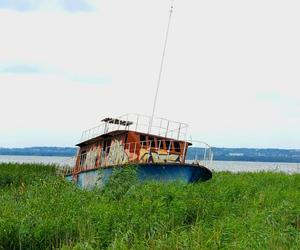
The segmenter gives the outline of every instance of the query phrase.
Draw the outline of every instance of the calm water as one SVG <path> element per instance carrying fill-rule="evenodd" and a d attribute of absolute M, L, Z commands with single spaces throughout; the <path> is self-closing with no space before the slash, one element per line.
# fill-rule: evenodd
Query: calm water
<path fill-rule="evenodd" d="M 68 157 L 44 156 L 18 156 L 10 155 L 8 156 L 4 155 L 0 155 L 0 163 L 2 162 L 6 163 L 10 162 L 19 163 L 34 163 L 53 164 L 63 165 L 66 164 L 72 164 L 72 157 Z"/>
<path fill-rule="evenodd" d="M 300 163 L 285 163 L 263 162 L 247 162 L 241 161 L 243 162 L 233 161 L 213 161 L 212 165 L 210 168 L 216 171 L 244 172 L 270 171 L 282 172 L 289 173 L 300 173 Z M 74 158 L 68 157 L 60 157 L 38 156 L 8 156 L 0 155 L 0 162 L 34 163 L 54 164 L 63 165 L 67 165 L 72 166 L 74 163 Z"/>
<path fill-rule="evenodd" d="M 214 161 L 211 167 L 210 168 L 216 171 L 220 171 L 241 172 L 248 172 L 269 171 L 280 172 L 291 173 L 300 173 L 300 163 L 288 163 L 266 162 L 256 162 L 234 161 Z"/>

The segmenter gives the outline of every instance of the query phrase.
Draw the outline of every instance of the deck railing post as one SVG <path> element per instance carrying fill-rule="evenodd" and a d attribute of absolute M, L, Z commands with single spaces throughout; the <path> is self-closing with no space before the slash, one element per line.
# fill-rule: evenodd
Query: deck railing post
<path fill-rule="evenodd" d="M 110 165 L 114 165 L 115 163 L 115 152 L 113 149 L 111 152 L 112 146 L 107 147 L 109 148 L 109 156 L 108 157 L 110 161 L 109 163 Z"/>
<path fill-rule="evenodd" d="M 168 153 L 167 158 L 167 163 L 169 160 L 170 151 L 171 145 L 171 141 L 169 141 Z"/>
<path fill-rule="evenodd" d="M 185 140 L 184 144 L 183 157 L 182 162 L 183 164 L 186 158 L 186 154 L 185 156 L 187 149 L 187 143 Z"/>
<path fill-rule="evenodd" d="M 113 151 L 114 150 L 115 157 L 114 158 L 114 164 L 119 164 L 120 160 L 120 157 L 121 153 L 119 148 L 117 151 L 117 153 L 114 147 Z"/>
<path fill-rule="evenodd" d="M 131 156 L 130 153 L 130 143 L 128 143 L 128 164 L 130 161 Z"/>
<path fill-rule="evenodd" d="M 106 162 L 106 166 L 109 166 L 110 162 L 109 161 L 109 152 L 108 151 L 109 147 L 107 147 L 106 156 L 107 161 Z"/>
<path fill-rule="evenodd" d="M 121 146 L 123 146 L 122 155 L 122 157 L 120 159 L 122 165 L 124 163 L 125 155 L 126 143 L 125 143 Z"/>
<path fill-rule="evenodd" d="M 80 156 L 80 160 L 78 166 L 78 170 L 82 171 L 81 170 L 82 166 L 82 153 Z"/>
<path fill-rule="evenodd" d="M 152 141 L 150 139 L 149 150 L 148 156 L 149 154 L 148 159 L 148 163 L 151 155 L 151 147 Z"/>
<path fill-rule="evenodd" d="M 117 165 L 118 155 L 119 152 L 115 152 L 117 151 L 113 148 L 114 155 L 113 162 L 114 166 L 116 163 Z M 112 146 L 115 147 L 115 146 L 116 145 Z"/>
<path fill-rule="evenodd" d="M 177 138 L 178 141 L 180 137 L 181 126 L 181 124 L 180 122 L 179 126 Z"/>
<path fill-rule="evenodd" d="M 99 144 L 98 153 L 98 160 L 97 167 L 101 167 L 101 148 Z"/>
<path fill-rule="evenodd" d="M 85 167 L 85 170 L 87 170 L 88 160 L 89 162 L 88 154 L 86 153 Z"/>
<path fill-rule="evenodd" d="M 82 164 L 80 166 L 80 171 L 83 171 L 85 166 L 85 161 L 83 157 Z"/>
<path fill-rule="evenodd" d="M 158 135 L 162 134 L 161 133 L 162 121 L 162 120 L 161 118 L 160 121 L 159 131 Z"/>
<path fill-rule="evenodd" d="M 148 117 L 149 122 L 148 120 L 148 134 L 151 133 L 151 126 L 152 128 L 151 119 L 150 121 L 151 117 L 150 119 Z"/>
<path fill-rule="evenodd" d="M 104 167 L 106 167 L 107 157 L 107 147 L 105 147 L 104 156 Z"/>
<path fill-rule="evenodd" d="M 89 156 L 86 152 L 86 160 L 85 165 L 85 169 L 86 171 L 89 164 Z"/>
<path fill-rule="evenodd" d="M 166 129 L 166 132 L 165 137 L 169 136 L 168 135 L 169 125 L 169 121 L 168 121 Z"/>
<path fill-rule="evenodd" d="M 136 158 L 136 149 L 137 143 L 135 141 L 134 145 L 135 145 L 134 149 L 134 153 L 133 156 L 135 160 Z"/>
<path fill-rule="evenodd" d="M 115 159 L 114 160 L 115 164 L 119 164 L 120 154 L 121 154 L 120 150 L 117 150 L 117 153 L 114 148 L 115 154 Z"/>
<path fill-rule="evenodd" d="M 139 115 L 137 115 L 136 126 L 135 131 L 137 131 L 138 127 L 139 119 Z"/>
<path fill-rule="evenodd" d="M 129 130 L 128 119 L 128 113 L 126 116 L 126 128 L 128 128 L 124 130 Z"/>
<path fill-rule="evenodd" d="M 102 147 L 101 158 L 101 167 L 105 167 L 105 159 L 106 155 L 105 157 L 106 151 L 105 150 L 107 149 L 103 148 Z"/>
<path fill-rule="evenodd" d="M 157 153 L 158 157 L 158 161 L 160 161 L 160 152 L 161 144 L 161 140 L 159 140 L 159 145 Z"/>

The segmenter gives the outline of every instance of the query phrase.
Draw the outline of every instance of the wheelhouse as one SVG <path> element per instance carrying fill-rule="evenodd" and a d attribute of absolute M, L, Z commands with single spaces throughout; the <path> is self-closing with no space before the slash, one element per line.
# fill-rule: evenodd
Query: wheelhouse
<path fill-rule="evenodd" d="M 105 118 L 100 125 L 94 128 L 84 131 L 80 141 L 77 145 L 79 148 L 75 166 L 73 170 L 73 174 L 93 169 L 104 168 L 112 166 L 118 166 L 133 163 L 139 164 L 148 163 L 158 164 L 159 163 L 185 163 L 187 152 L 187 147 L 192 144 L 185 140 L 188 126 L 189 125 L 160 118 L 156 118 L 150 123 L 150 117 L 134 114 L 130 114 L 117 118 Z"/>

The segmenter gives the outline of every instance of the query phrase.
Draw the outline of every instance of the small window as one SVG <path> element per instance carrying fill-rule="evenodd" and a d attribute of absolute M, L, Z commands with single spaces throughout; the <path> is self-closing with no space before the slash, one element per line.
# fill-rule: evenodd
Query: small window
<path fill-rule="evenodd" d="M 140 135 L 140 143 L 141 147 L 146 147 L 147 146 L 146 137 L 145 135 Z"/>
<path fill-rule="evenodd" d="M 181 152 L 180 147 L 180 143 L 178 141 L 174 141 L 174 148 L 176 152 Z"/>
<path fill-rule="evenodd" d="M 86 151 L 82 151 L 80 157 L 80 166 L 84 166 L 86 160 L 86 156 L 87 152 Z"/>
<path fill-rule="evenodd" d="M 154 137 L 150 137 L 149 135 L 148 140 L 148 145 L 150 146 L 151 144 L 151 147 L 155 147 L 155 138 Z"/>
<path fill-rule="evenodd" d="M 144 143 L 145 145 L 146 137 L 145 135 L 140 135 L 140 140 L 141 144 Z"/>
<path fill-rule="evenodd" d="M 107 153 L 109 153 L 111 144 L 111 140 L 110 138 L 107 142 Z"/>
<path fill-rule="evenodd" d="M 169 150 L 170 148 L 170 141 L 165 141 L 166 149 Z"/>
<path fill-rule="evenodd" d="M 103 147 L 104 150 L 108 153 L 109 153 L 111 144 L 111 139 L 106 139 L 108 140 L 104 140 Z"/>

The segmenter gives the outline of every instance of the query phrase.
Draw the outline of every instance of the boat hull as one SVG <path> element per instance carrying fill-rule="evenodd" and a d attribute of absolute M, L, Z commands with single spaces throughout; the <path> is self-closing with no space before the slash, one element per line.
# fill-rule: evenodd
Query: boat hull
<path fill-rule="evenodd" d="M 205 167 L 200 165 L 186 164 L 151 164 L 138 164 L 134 165 L 137 169 L 137 176 L 140 181 L 150 181 L 154 180 L 159 181 L 181 181 L 187 183 L 192 183 L 200 181 L 204 181 L 208 180 L 212 178 L 212 173 L 209 169 Z M 77 174 L 75 181 L 79 187 L 90 189 L 97 186 L 101 187 L 108 181 L 114 169 L 119 168 L 124 168 L 124 166 L 114 166 L 105 168 L 83 171 Z M 70 175 L 65 178 L 72 181 L 74 176 Z"/>

